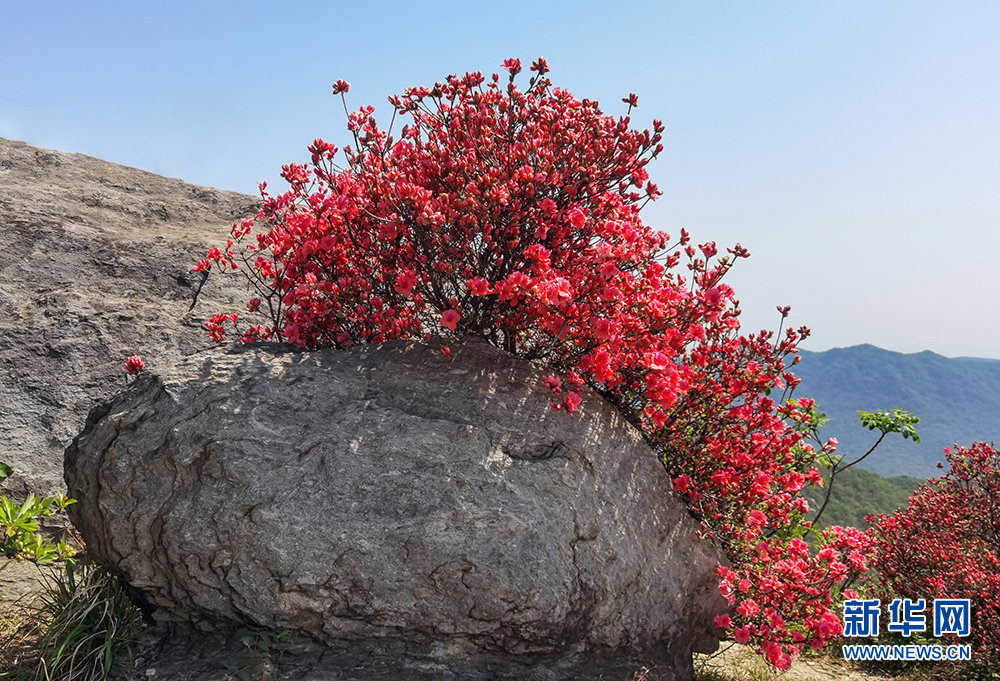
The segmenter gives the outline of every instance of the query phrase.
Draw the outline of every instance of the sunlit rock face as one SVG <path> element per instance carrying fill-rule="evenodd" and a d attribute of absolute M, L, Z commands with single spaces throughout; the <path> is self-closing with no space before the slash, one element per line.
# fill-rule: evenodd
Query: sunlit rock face
<path fill-rule="evenodd" d="M 716 565 L 723 559 L 702 540 L 654 453 L 607 402 L 587 391 L 578 414 L 553 411 L 540 375 L 526 362 L 478 341 L 455 347 L 446 357 L 433 345 L 396 342 L 341 351 L 292 351 L 270 346 L 202 352 L 141 375 L 127 391 L 92 412 L 84 431 L 66 452 L 66 482 L 77 504 L 69 508 L 95 559 L 118 570 L 157 607 L 156 618 L 190 621 L 205 629 L 250 624 L 305 633 L 340 649 L 377 647 L 408 659 L 430 661 L 458 678 L 478 678 L 476 670 L 488 669 L 499 678 L 577 679 L 628 678 L 642 666 L 653 666 L 660 679 L 689 678 L 692 650 L 715 650 L 715 617 L 728 607 L 717 591 Z"/>
<path fill-rule="evenodd" d="M 44 496 L 63 490 L 62 455 L 96 404 L 110 398 L 124 386 L 123 362 L 130 355 L 143 355 L 150 369 L 210 345 L 203 323 L 212 313 L 239 310 L 246 286 L 238 277 L 211 276 L 206 283 L 190 269 L 209 247 L 223 244 L 235 219 L 256 213 L 260 200 L 246 195 L 197 186 L 85 156 L 36 148 L 0 138 L 0 417 L 0 460 L 12 465 L 15 474 L 4 484 L 4 494 L 22 497 L 29 492 Z"/>

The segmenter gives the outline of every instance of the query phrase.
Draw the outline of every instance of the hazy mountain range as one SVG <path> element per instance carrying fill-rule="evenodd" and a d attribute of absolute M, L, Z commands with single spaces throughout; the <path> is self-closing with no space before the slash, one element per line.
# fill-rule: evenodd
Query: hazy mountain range
<path fill-rule="evenodd" d="M 941 474 L 934 463 L 944 460 L 943 448 L 957 443 L 967 446 L 976 441 L 1000 441 L 1000 360 L 968 358 L 946 358 L 929 351 L 913 354 L 901 354 L 866 345 L 819 352 L 801 351 L 802 359 L 793 372 L 803 380 L 795 395 L 813 397 L 831 420 L 823 432 L 824 437 L 836 437 L 840 444 L 838 452 L 853 459 L 865 452 L 877 440 L 877 433 L 864 429 L 858 421 L 857 412 L 900 407 L 922 418 L 917 428 L 922 440 L 921 445 L 892 434 L 859 467 L 887 476 L 908 475 L 923 479 Z"/>

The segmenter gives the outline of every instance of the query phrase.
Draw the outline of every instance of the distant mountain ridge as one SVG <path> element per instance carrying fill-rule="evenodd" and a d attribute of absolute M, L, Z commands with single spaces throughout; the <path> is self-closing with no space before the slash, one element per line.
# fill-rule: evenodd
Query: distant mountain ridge
<path fill-rule="evenodd" d="M 795 395 L 812 397 L 831 420 L 823 432 L 823 437 L 836 437 L 840 444 L 838 452 L 854 459 L 865 452 L 877 438 L 877 433 L 862 428 L 856 412 L 901 407 L 920 417 L 922 421 L 917 428 L 922 440 L 919 445 L 898 436 L 888 436 L 879 449 L 858 466 L 886 476 L 908 475 L 923 478 L 940 475 L 934 463 L 944 460 L 943 448 L 957 444 L 968 446 L 974 441 L 1000 441 L 1000 360 L 969 358 L 946 358 L 929 351 L 913 354 L 903 354 L 865 345 L 818 352 L 801 351 L 802 360 L 792 371 L 803 380 Z"/>

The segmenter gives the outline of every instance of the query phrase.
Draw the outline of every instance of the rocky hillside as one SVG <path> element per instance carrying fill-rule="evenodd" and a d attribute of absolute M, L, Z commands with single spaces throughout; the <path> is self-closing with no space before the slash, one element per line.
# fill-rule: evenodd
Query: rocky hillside
<path fill-rule="evenodd" d="M 209 345 L 201 325 L 213 312 L 233 310 L 243 295 L 237 278 L 210 277 L 191 309 L 201 277 L 190 270 L 208 247 L 223 242 L 234 219 L 255 213 L 259 201 L 252 196 L 206 188 L 84 156 L 35 148 L 23 143 L 0 139 L 0 432 L 0 459 L 14 466 L 15 474 L 5 485 L 5 493 L 51 493 L 63 488 L 63 451 L 82 428 L 90 408 L 124 386 L 123 363 L 129 354 L 142 354 L 149 365 L 196 351 Z"/>
<path fill-rule="evenodd" d="M 943 448 L 957 444 L 968 446 L 974 441 L 1000 441 L 1000 360 L 961 358 L 951 359 L 929 352 L 901 354 L 865 345 L 816 353 L 804 352 L 795 373 L 804 380 L 796 393 L 817 399 L 821 410 L 831 417 L 824 437 L 836 437 L 840 443 L 839 452 L 853 458 L 865 452 L 877 439 L 876 434 L 863 429 L 858 422 L 857 410 L 904 408 L 922 419 L 917 428 L 923 441 L 919 445 L 898 436 L 888 437 L 875 453 L 858 466 L 888 476 L 906 475 L 923 478 L 940 474 L 934 463 L 944 460 Z"/>

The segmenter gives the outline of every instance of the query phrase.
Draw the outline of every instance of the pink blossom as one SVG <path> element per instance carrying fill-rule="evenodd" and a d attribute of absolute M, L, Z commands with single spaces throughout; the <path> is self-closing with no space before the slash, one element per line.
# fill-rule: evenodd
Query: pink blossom
<path fill-rule="evenodd" d="M 411 270 L 405 270 L 396 277 L 394 290 L 400 294 L 407 297 L 411 294 L 416 282 L 415 272 Z"/>
<path fill-rule="evenodd" d="M 716 288 L 711 288 L 704 291 L 704 300 L 706 305 L 711 308 L 719 307 L 722 301 L 723 296 L 721 291 Z"/>
<path fill-rule="evenodd" d="M 567 412 L 571 414 L 576 412 L 578 407 L 582 400 L 577 392 L 568 392 L 566 396 L 564 397 L 563 402 Z"/>
<path fill-rule="evenodd" d="M 477 277 L 467 281 L 467 285 L 471 291 L 475 296 L 484 296 L 493 292 L 487 280 L 482 277 Z"/>
<path fill-rule="evenodd" d="M 460 319 L 459 313 L 453 309 L 449 309 L 444 312 L 441 318 L 441 324 L 446 327 L 454 331 L 457 329 L 457 325 Z"/>
<path fill-rule="evenodd" d="M 561 385 L 561 380 L 553 374 L 551 374 L 542 379 L 545 386 L 547 388 L 555 394 L 559 394 L 559 392 Z"/>
<path fill-rule="evenodd" d="M 673 482 L 675 491 L 682 493 L 687 492 L 690 487 L 690 480 L 686 474 L 682 474 L 674 479 Z"/>
<path fill-rule="evenodd" d="M 760 611 L 759 605 L 752 599 L 747 598 L 737 608 L 737 612 L 741 615 L 748 618 L 757 615 Z"/>
<path fill-rule="evenodd" d="M 397 227 L 393 222 L 380 225 L 379 230 L 379 236 L 386 241 L 392 241 L 396 239 L 398 235 L 398 231 Z"/>
<path fill-rule="evenodd" d="M 657 371 L 665 369 L 670 364 L 669 359 L 664 353 L 656 351 L 657 352 L 648 352 L 643 355 L 644 362 L 647 367 L 652 370 Z"/>
<path fill-rule="evenodd" d="M 539 59 L 533 62 L 531 67 L 531 71 L 537 71 L 539 75 L 543 75 L 549 71 L 549 66 L 547 60 L 543 57 L 539 57 Z"/>
<path fill-rule="evenodd" d="M 510 72 L 511 76 L 517 75 L 522 69 L 521 62 L 519 58 L 510 58 L 505 60 L 502 64 L 502 68 Z"/>

